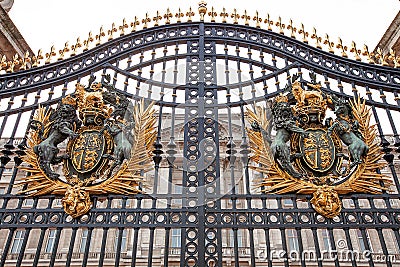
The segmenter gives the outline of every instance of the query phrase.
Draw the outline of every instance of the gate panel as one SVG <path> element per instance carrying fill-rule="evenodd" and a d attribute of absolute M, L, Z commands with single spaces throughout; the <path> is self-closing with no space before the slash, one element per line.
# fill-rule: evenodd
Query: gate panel
<path fill-rule="evenodd" d="M 400 144 L 397 122 L 400 118 L 399 97 L 400 71 L 395 68 L 364 63 L 321 50 L 293 37 L 301 37 L 301 33 L 291 32 L 292 36 L 270 30 L 261 28 L 258 18 L 254 27 L 250 26 L 248 17 L 232 13 L 233 23 L 227 23 L 224 10 L 221 23 L 215 21 L 215 13 L 210 13 L 211 22 L 193 19 L 188 11 L 189 22 L 181 22 L 184 13 L 177 12 L 178 23 L 169 22 L 161 26 L 148 27 L 148 21 L 143 21 L 144 28 L 87 49 L 67 59 L 0 76 L 0 134 L 1 138 L 0 177 L 0 266 L 336 266 L 398 266 L 400 260 L 399 205 L 398 155 Z M 298 75 L 300 80 L 310 82 L 310 74 L 315 74 L 323 92 L 350 99 L 361 96 L 371 108 L 373 122 L 377 124 L 378 137 L 386 167 L 380 171 L 390 177 L 393 183 L 390 190 L 378 195 L 355 193 L 340 196 L 343 206 L 341 213 L 331 219 L 316 213 L 310 202 L 312 195 L 282 194 L 263 194 L 258 186 L 263 175 L 250 167 L 255 165 L 247 129 L 251 128 L 246 111 L 266 104 L 284 91 L 292 77 Z M 64 213 L 60 194 L 32 197 L 17 193 L 21 190 L 16 184 L 29 174 L 18 167 L 27 165 L 21 159 L 27 148 L 28 125 L 39 106 L 54 106 L 66 96 L 73 94 L 76 82 L 87 84 L 90 77 L 96 76 L 96 81 L 106 82 L 108 74 L 117 92 L 129 98 L 136 105 L 140 100 L 155 101 L 157 133 L 153 153 L 153 170 L 143 175 L 146 182 L 139 187 L 145 192 L 134 195 L 102 194 L 92 196 L 93 206 L 88 214 L 75 218 Z M 62 165 L 54 165 L 55 171 L 62 173 Z"/>

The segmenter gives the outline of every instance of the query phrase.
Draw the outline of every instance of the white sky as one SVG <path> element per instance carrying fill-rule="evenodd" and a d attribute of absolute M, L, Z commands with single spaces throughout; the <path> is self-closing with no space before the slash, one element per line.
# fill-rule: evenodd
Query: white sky
<path fill-rule="evenodd" d="M 168 6 L 173 14 L 180 6 L 185 13 L 191 5 L 196 14 L 199 0 L 149 0 L 145 1 L 129 0 L 71 0 L 67 1 L 53 0 L 16 0 L 9 14 L 13 21 L 35 53 L 41 48 L 46 53 L 53 44 L 60 50 L 68 40 L 73 45 L 77 37 L 86 38 L 90 30 L 95 36 L 103 24 L 105 30 L 109 29 L 114 21 L 118 27 L 124 17 L 129 24 L 137 15 L 141 20 L 147 11 L 152 18 L 158 9 L 163 15 Z M 372 51 L 399 10 L 400 4 L 399 0 L 275 0 L 265 1 L 247 0 L 243 1 L 223 0 L 207 0 L 209 11 L 213 5 L 219 14 L 224 6 L 230 14 L 236 7 L 239 14 L 243 14 L 244 8 L 252 18 L 257 10 L 264 19 L 268 13 L 275 22 L 280 15 L 286 24 L 291 17 L 296 27 L 303 23 L 310 33 L 315 26 L 319 35 L 324 37 L 327 32 L 335 44 L 340 36 L 348 46 L 354 40 L 360 50 L 363 44 L 367 44 Z"/>

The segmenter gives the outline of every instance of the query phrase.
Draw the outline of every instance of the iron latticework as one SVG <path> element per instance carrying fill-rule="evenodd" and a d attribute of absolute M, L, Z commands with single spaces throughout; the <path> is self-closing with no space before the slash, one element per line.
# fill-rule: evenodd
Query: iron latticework
<path fill-rule="evenodd" d="M 181 22 L 184 13 L 177 12 L 178 23 L 171 23 L 169 10 L 165 17 L 167 23 L 150 27 L 145 19 L 143 29 L 137 30 L 137 20 L 132 25 L 132 33 L 125 32 L 125 23 L 120 37 L 101 43 L 90 49 L 88 40 L 83 46 L 83 52 L 72 56 L 63 60 L 64 52 L 58 61 L 29 69 L 22 59 L 18 64 L 24 68 L 17 72 L 8 71 L 0 76 L 0 135 L 3 143 L 0 169 L 2 194 L 0 200 L 0 237 L 1 253 L 0 266 L 88 266 L 293 266 L 396 266 L 400 260 L 399 207 L 398 155 L 400 143 L 398 132 L 400 71 L 396 68 L 361 62 L 327 52 L 279 32 L 285 29 L 278 23 L 278 32 L 261 29 L 258 14 L 254 19 L 256 27 L 249 26 L 250 16 L 232 14 L 233 24 L 226 22 L 227 13 L 223 10 L 221 23 L 215 21 L 216 11 L 209 14 L 211 22 L 192 20 L 190 11 L 187 15 L 189 21 Z M 343 208 L 339 216 L 329 219 L 316 213 L 310 203 L 311 195 L 284 195 L 264 194 L 255 186 L 262 175 L 248 168 L 251 153 L 245 117 L 247 107 L 253 111 L 256 105 L 263 105 L 281 92 L 294 74 L 307 81 L 310 73 L 315 73 L 324 92 L 349 99 L 361 96 L 371 108 L 373 119 L 377 125 L 379 140 L 387 166 L 382 172 L 393 179 L 392 191 L 381 194 L 350 194 L 342 196 Z M 132 195 L 97 195 L 93 197 L 93 207 L 88 214 L 75 219 L 64 213 L 57 196 L 26 197 L 15 184 L 28 174 L 17 168 L 24 164 L 20 157 L 26 151 L 28 123 L 39 107 L 51 106 L 73 91 L 77 82 L 85 84 L 92 75 L 103 81 L 109 73 L 113 87 L 134 102 L 142 99 L 155 101 L 158 131 L 154 147 L 154 171 L 146 175 L 147 186 L 142 188 L 147 193 Z M 315 252 L 315 259 L 300 257 L 293 260 L 293 255 L 281 252 Z M 356 257 L 343 258 L 339 254 L 343 251 L 361 253 Z M 245 25 L 236 23 L 241 17 Z M 267 26 L 272 26 L 268 17 Z"/>

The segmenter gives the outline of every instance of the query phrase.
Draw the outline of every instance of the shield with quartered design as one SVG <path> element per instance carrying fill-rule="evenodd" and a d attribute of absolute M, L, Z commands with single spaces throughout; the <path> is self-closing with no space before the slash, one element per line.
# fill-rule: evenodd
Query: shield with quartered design
<path fill-rule="evenodd" d="M 71 158 L 72 164 L 76 171 L 81 173 L 90 172 L 98 166 L 102 158 L 103 153 L 105 144 L 104 138 L 99 131 L 93 130 L 88 130 L 82 132 L 77 139 L 75 139 L 72 145 L 72 153 Z"/>
<path fill-rule="evenodd" d="M 300 137 L 300 149 L 303 155 L 304 155 L 303 159 L 307 166 L 314 171 L 321 172 L 325 172 L 329 170 L 333 165 L 335 160 L 335 148 L 334 143 L 332 139 L 327 133 L 324 129 L 307 129 L 306 131 L 307 135 Z"/>
<path fill-rule="evenodd" d="M 109 154 L 112 150 L 114 144 L 109 134 L 101 131 L 102 127 L 91 125 L 89 126 L 84 126 L 78 130 L 78 137 L 69 142 L 67 148 L 67 153 L 69 154 L 69 158 L 66 162 L 66 170 L 68 177 L 75 176 L 82 180 L 99 177 L 106 167 L 109 160 L 103 155 Z"/>

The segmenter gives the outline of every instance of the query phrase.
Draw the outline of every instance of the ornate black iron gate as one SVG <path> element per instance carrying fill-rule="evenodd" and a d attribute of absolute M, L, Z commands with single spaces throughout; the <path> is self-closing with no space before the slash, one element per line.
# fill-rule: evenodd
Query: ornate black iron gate
<path fill-rule="evenodd" d="M 249 26 L 250 16 L 231 13 L 232 24 L 227 22 L 228 13 L 223 9 L 221 23 L 215 22 L 217 14 L 213 9 L 207 15 L 211 22 L 204 21 L 205 9 L 202 5 L 199 10 L 201 18 L 194 23 L 195 14 L 191 10 L 186 14 L 187 22 L 180 22 L 185 15 L 179 11 L 175 16 L 178 23 L 171 23 L 172 13 L 168 10 L 164 17 L 165 25 L 159 26 L 160 15 L 155 16 L 153 28 L 148 26 L 151 20 L 147 17 L 142 21 L 143 29 L 136 31 L 138 20 L 131 24 L 131 34 L 126 32 L 129 25 L 125 23 L 120 27 L 120 37 L 112 39 L 115 27 L 110 30 L 108 42 L 101 44 L 103 29 L 98 35 L 60 51 L 58 61 L 51 63 L 55 56 L 54 50 L 46 56 L 46 65 L 34 67 L 40 60 L 40 55 L 7 63 L 8 73 L 0 75 L 0 133 L 3 144 L 0 171 L 1 175 L 0 244 L 1 253 L 0 266 L 105 266 L 109 265 L 134 266 L 399 266 L 400 259 L 399 210 L 399 189 L 397 153 L 400 142 L 398 134 L 400 71 L 395 68 L 360 62 L 360 52 L 354 47 L 354 60 L 350 59 L 341 43 L 342 57 L 334 55 L 331 41 L 326 41 L 329 52 L 321 50 L 321 39 L 314 33 L 317 48 L 309 45 L 304 29 L 296 31 L 291 23 L 286 28 L 280 21 L 276 22 L 278 32 L 272 31 L 270 18 L 264 19 L 268 29 L 261 29 L 262 18 L 254 16 L 255 27 Z M 263 194 L 255 185 L 261 174 L 248 169 L 250 149 L 246 128 L 245 111 L 278 95 L 294 74 L 306 80 L 309 73 L 314 73 L 323 84 L 322 91 L 351 99 L 361 94 L 372 109 L 387 167 L 382 171 L 393 179 L 392 191 L 380 195 L 352 194 L 342 196 L 343 209 L 340 215 L 330 219 L 317 214 L 309 203 L 311 196 Z M 26 148 L 27 125 L 38 107 L 53 105 L 73 91 L 76 82 L 86 83 L 92 75 L 103 82 L 107 74 L 111 75 L 113 85 L 122 93 L 134 101 L 145 99 L 156 101 L 158 131 L 154 152 L 154 171 L 146 176 L 147 184 L 144 195 L 102 195 L 93 197 L 93 207 L 88 214 L 75 219 L 64 213 L 59 196 L 28 197 L 18 194 L 19 188 L 14 184 L 27 174 L 17 168 L 23 164 L 21 158 Z M 398 64 L 399 58 L 365 52 L 370 61 Z M 69 49 L 72 57 L 62 59 Z M 294 38 L 299 35 L 304 39 L 300 42 Z M 21 71 L 11 73 L 15 66 Z M 288 30 L 290 36 L 283 35 Z"/>

